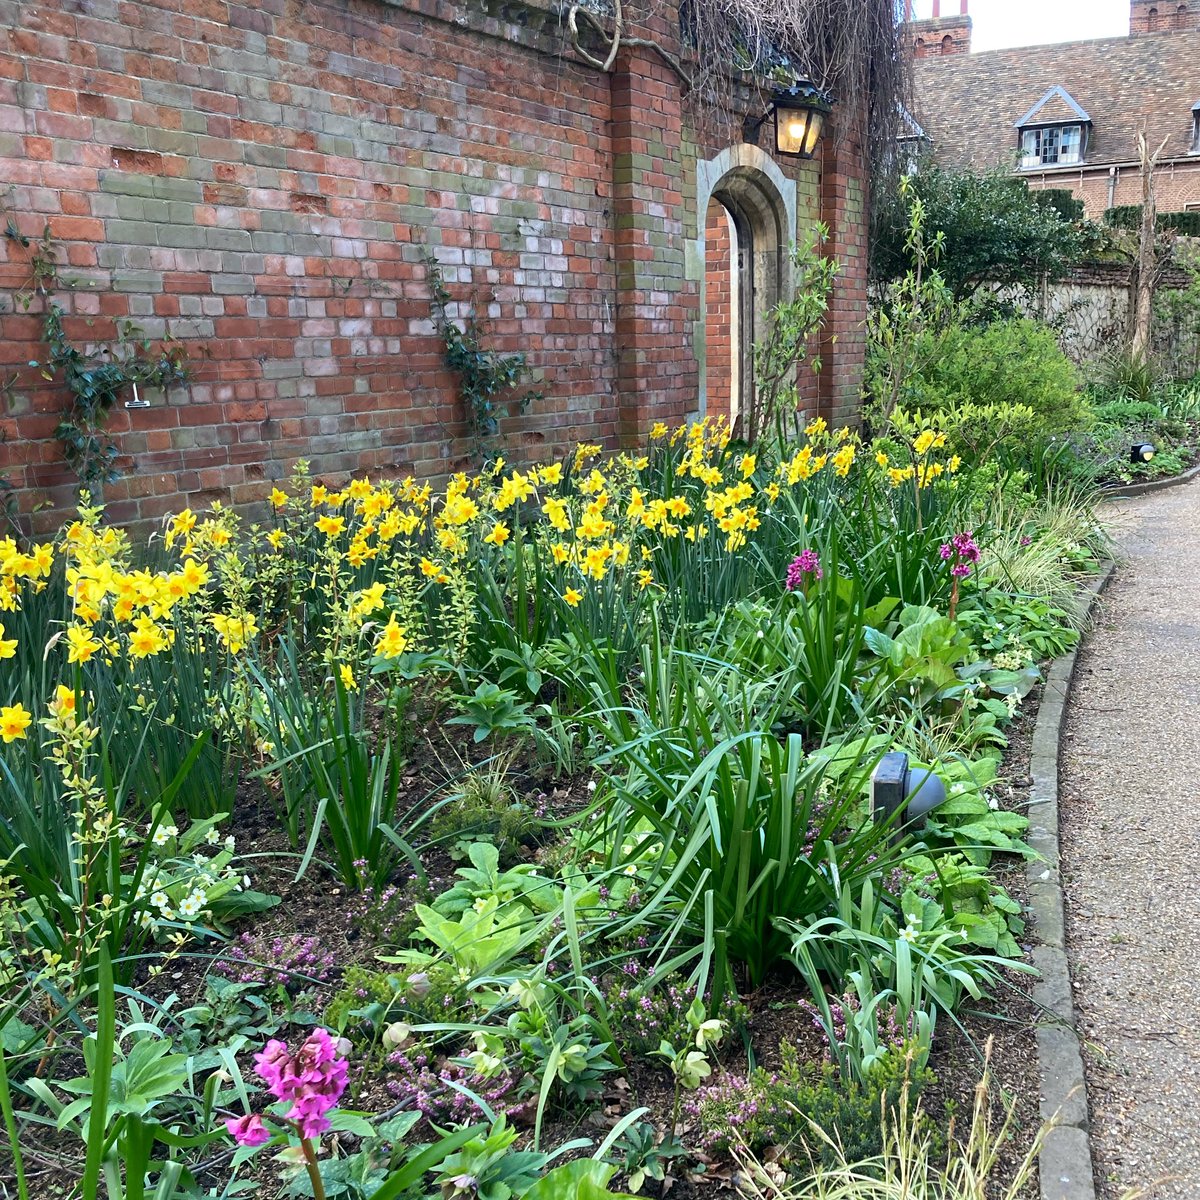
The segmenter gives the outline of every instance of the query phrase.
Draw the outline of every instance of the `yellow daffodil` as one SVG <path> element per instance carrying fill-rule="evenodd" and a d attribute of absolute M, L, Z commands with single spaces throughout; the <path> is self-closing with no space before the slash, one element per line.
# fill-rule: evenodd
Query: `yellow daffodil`
<path fill-rule="evenodd" d="M 482 539 L 486 543 L 501 547 L 508 541 L 511 535 L 509 527 L 503 522 L 495 522 L 491 531 Z"/>
<path fill-rule="evenodd" d="M 246 613 L 239 617 L 215 614 L 210 617 L 210 621 L 225 646 L 234 654 L 239 653 L 258 632 L 256 620 L 251 614 Z"/>
<path fill-rule="evenodd" d="M 552 528 L 561 532 L 567 531 L 571 527 L 566 504 L 563 500 L 555 497 L 547 497 L 542 507 Z"/>
<path fill-rule="evenodd" d="M 25 738 L 25 731 L 29 726 L 32 720 L 31 715 L 21 703 L 8 706 L 0 707 L 0 736 L 4 743 L 10 743 L 16 740 Z"/>
<path fill-rule="evenodd" d="M 577 607 L 583 598 L 583 594 L 574 588 L 568 588 L 562 597 L 570 607 Z"/>
<path fill-rule="evenodd" d="M 149 616 L 142 616 L 136 621 L 129 638 L 129 654 L 131 658 L 139 659 L 156 655 L 168 646 L 168 639 L 163 630 Z"/>
<path fill-rule="evenodd" d="M 383 657 L 394 658 L 402 654 L 408 646 L 408 640 L 403 629 L 392 615 L 388 623 L 381 632 L 375 647 L 376 653 Z"/>
<path fill-rule="evenodd" d="M 17 639 L 5 639 L 4 634 L 5 630 L 4 625 L 0 622 L 0 659 L 8 659 L 14 657 L 18 643 Z"/>
<path fill-rule="evenodd" d="M 56 686 L 54 698 L 47 704 L 52 715 L 62 721 L 74 717 L 77 706 L 76 694 L 73 689 L 65 685 L 60 684 Z"/>
<path fill-rule="evenodd" d="M 87 662 L 102 649 L 101 643 L 94 637 L 88 628 L 77 625 L 72 625 L 67 629 L 68 651 L 68 662 L 72 664 L 78 663 L 82 664 Z"/>

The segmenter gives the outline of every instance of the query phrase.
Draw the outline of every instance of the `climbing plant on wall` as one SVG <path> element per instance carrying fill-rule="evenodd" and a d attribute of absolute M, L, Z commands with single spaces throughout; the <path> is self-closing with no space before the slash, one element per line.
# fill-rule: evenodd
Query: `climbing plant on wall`
<path fill-rule="evenodd" d="M 449 314 L 453 299 L 447 288 L 441 268 L 435 257 L 430 253 L 425 259 L 431 310 L 437 331 L 444 343 L 446 363 L 457 375 L 469 433 L 476 458 L 484 463 L 494 457 L 500 417 L 506 415 L 513 406 L 522 412 L 532 401 L 542 398 L 540 393 L 528 391 L 518 395 L 514 391 L 529 372 L 526 355 L 522 353 L 502 354 L 484 347 L 484 331 L 473 303 L 459 323 Z"/>
<path fill-rule="evenodd" d="M 31 251 L 29 284 L 17 294 L 17 305 L 26 311 L 40 305 L 46 357 L 28 363 L 48 382 L 61 382 L 71 397 L 55 433 L 82 489 L 95 495 L 103 484 L 117 479 L 118 448 L 105 431 L 108 415 L 118 399 L 140 388 L 162 389 L 184 383 L 190 377 L 181 345 L 169 339 L 156 345 L 132 320 L 117 320 L 114 337 L 80 346 L 67 332 L 64 309 L 55 296 L 63 285 L 59 278 L 59 248 L 47 225 L 37 242 L 21 233 L 10 218 L 3 232 L 7 240 Z"/>

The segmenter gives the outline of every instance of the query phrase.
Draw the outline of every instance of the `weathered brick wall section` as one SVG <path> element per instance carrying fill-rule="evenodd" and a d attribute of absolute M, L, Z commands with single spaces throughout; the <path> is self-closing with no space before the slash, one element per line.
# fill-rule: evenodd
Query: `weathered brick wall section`
<path fill-rule="evenodd" d="M 730 233 L 730 218 L 721 204 L 715 199 L 708 203 L 705 230 L 705 366 L 707 413 L 730 417 L 731 393 L 733 374 L 732 345 L 733 322 L 735 318 L 733 306 L 733 245 Z"/>
<path fill-rule="evenodd" d="M 68 328 L 79 341 L 110 336 L 113 319 L 131 317 L 152 337 L 177 337 L 190 351 L 194 380 L 146 409 L 114 412 L 110 430 L 137 468 L 105 491 L 114 520 L 151 520 L 184 502 L 255 501 L 305 456 L 318 474 L 442 474 L 463 464 L 469 451 L 458 398 L 430 320 L 423 256 L 434 253 L 456 298 L 478 297 L 490 320 L 488 343 L 503 352 L 525 350 L 545 398 L 512 422 L 510 456 L 547 453 L 579 438 L 612 445 L 656 420 L 679 421 L 696 411 L 699 388 L 692 334 L 699 311 L 699 287 L 685 269 L 684 240 L 695 227 L 695 163 L 685 148 L 679 81 L 660 56 L 640 48 L 625 52 L 612 76 L 578 62 L 566 45 L 558 9 L 545 0 L 493 8 L 444 0 L 188 0 L 0 1 L 0 179 L 13 185 L 5 204 L 22 233 L 36 237 L 47 223 L 61 245 Z M 47 502 L 40 524 L 72 503 L 74 485 L 53 435 L 67 396 L 24 365 L 43 354 L 38 314 L 13 310 L 28 273 L 29 251 L 4 240 L 0 244 L 0 384 L 13 379 L 0 462 L 26 510 Z M 671 23 L 660 15 L 648 34 L 669 45 Z M 843 225 L 854 210 L 827 188 Z"/>
<path fill-rule="evenodd" d="M 697 365 L 685 331 L 699 307 L 698 289 L 686 279 L 681 97 L 677 78 L 661 57 L 646 48 L 622 49 L 612 84 L 613 194 L 618 301 L 617 322 L 621 431 L 629 439 L 647 431 L 654 421 L 680 422 L 696 407 Z"/>
<path fill-rule="evenodd" d="M 830 230 L 826 252 L 838 262 L 839 270 L 820 344 L 820 370 L 817 380 L 818 411 L 833 424 L 855 424 L 860 413 L 861 371 L 866 339 L 864 320 L 867 304 L 868 270 L 868 206 L 866 152 L 861 127 L 849 109 L 836 118 L 845 124 L 823 143 L 823 167 L 820 180 L 820 216 Z"/>
<path fill-rule="evenodd" d="M 87 338 L 84 317 L 132 316 L 151 335 L 181 337 L 193 351 L 196 381 L 149 410 L 114 414 L 113 428 L 138 469 L 109 490 L 114 517 L 155 517 L 182 493 L 253 499 L 303 455 L 320 471 L 444 472 L 466 452 L 454 387 L 432 332 L 421 257 L 432 250 L 454 291 L 496 295 L 491 330 L 498 350 L 527 349 L 546 398 L 523 424 L 538 440 L 611 439 L 615 431 L 611 239 L 607 192 L 611 166 L 607 77 L 507 39 L 484 38 L 396 7 L 367 2 L 349 8 L 274 0 L 254 8 L 207 1 L 183 16 L 159 4 L 94 0 L 86 17 L 49 6 L 8 4 L 1 176 L 17 184 L 9 208 L 26 234 L 37 234 L 45 221 L 69 244 L 76 336 Z M 71 487 L 51 435 L 64 397 L 58 389 L 27 390 L 27 376 L 16 391 L 26 411 L 10 434 L 9 467 L 25 465 L 24 482 L 63 504 Z M 0 332 L 5 369 L 37 356 L 38 318 L 5 315 Z M 9 243 L 0 286 L 20 286 L 27 256 Z"/>

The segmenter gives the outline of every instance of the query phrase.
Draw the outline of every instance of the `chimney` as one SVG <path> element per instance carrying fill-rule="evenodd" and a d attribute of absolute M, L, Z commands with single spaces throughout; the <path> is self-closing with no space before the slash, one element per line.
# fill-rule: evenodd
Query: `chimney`
<path fill-rule="evenodd" d="M 1131 0 L 1130 11 L 1130 35 L 1140 35 L 1174 31 L 1200 31 L 1200 0 Z"/>
<path fill-rule="evenodd" d="M 968 0 L 960 0 L 960 14 L 942 16 L 941 11 L 941 0 L 933 0 L 933 13 L 930 18 L 913 19 L 913 3 L 909 0 L 907 7 L 908 19 L 903 30 L 916 59 L 963 54 L 970 51 L 972 24 L 968 11 Z M 1200 0 L 1190 1 L 1200 9 Z"/>

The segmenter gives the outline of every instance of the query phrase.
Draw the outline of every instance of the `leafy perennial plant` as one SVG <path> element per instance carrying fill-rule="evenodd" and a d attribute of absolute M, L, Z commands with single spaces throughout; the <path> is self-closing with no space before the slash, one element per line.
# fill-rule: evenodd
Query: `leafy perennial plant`
<path fill-rule="evenodd" d="M 230 1187 L 256 1146 L 277 1145 L 291 1193 L 385 1200 L 403 1196 L 596 1196 L 620 1164 L 639 1185 L 685 1163 L 684 1100 L 710 1153 L 781 1144 L 800 1159 L 806 1129 L 782 1098 L 800 1096 L 803 1116 L 840 1121 L 864 1154 L 880 1147 L 879 1106 L 926 1079 L 937 1015 L 984 996 L 1019 949 L 1020 911 L 988 872 L 994 852 L 1024 852 L 1025 817 L 992 803 L 1004 728 L 1035 678 L 1041 650 L 1076 637 L 1062 609 L 1005 587 L 1029 554 L 1064 578 L 1088 556 L 1086 533 L 1061 552 L 1045 508 L 994 505 L 994 477 L 952 454 L 942 431 L 917 424 L 869 445 L 816 419 L 795 444 L 736 445 L 720 421 L 652 431 L 646 452 L 611 455 L 583 445 L 560 461 L 514 468 L 500 460 L 445 485 L 354 479 L 336 489 L 299 471 L 257 524 L 223 506 L 173 514 L 143 547 L 86 501 L 75 521 L 42 545 L 0 541 L 0 975 L 10 998 L 0 1011 L 0 1104 L 23 1181 L 20 1140 L 49 1120 L 78 1130 L 86 1195 L 184 1197 Z M 897 746 L 944 774 L 951 798 L 924 829 L 877 824 L 866 800 L 874 763 Z M 81 1047 L 97 1067 L 153 1059 L 166 1091 L 140 1114 L 105 1110 L 99 1082 L 86 1120 L 60 1097 L 54 1064 Z M 739 1070 L 732 1061 L 759 995 L 783 979 L 806 998 L 777 1070 Z M 551 1166 L 559 1120 L 593 1104 L 619 1080 L 638 1094 L 590 1159 Z M 292 913 L 255 887 L 308 887 L 326 921 L 351 892 L 346 940 L 287 923 Z M 183 1009 L 161 987 L 167 961 L 204 963 L 204 1001 Z M 806 1063 L 800 1047 L 816 1012 L 830 1062 Z M 657 1135 L 648 1121 L 656 1071 L 670 1094 Z M 230 1135 L 240 1148 L 201 1164 L 193 1151 Z M 382 1097 L 392 1106 L 373 1118 L 339 1107 Z M 117 1026 L 117 995 L 130 1003 L 128 1059 Z M 265 1107 L 241 1073 L 250 1056 L 270 1100 Z"/>

